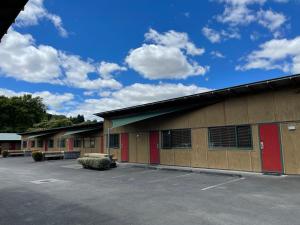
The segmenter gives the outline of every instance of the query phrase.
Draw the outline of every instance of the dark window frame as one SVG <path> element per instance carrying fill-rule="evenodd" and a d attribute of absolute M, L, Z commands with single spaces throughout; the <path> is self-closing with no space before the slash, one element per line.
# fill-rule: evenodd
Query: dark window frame
<path fill-rule="evenodd" d="M 95 148 L 96 144 L 95 143 L 95 138 L 92 138 L 91 136 L 90 141 L 90 148 Z"/>
<path fill-rule="evenodd" d="M 117 149 L 120 148 L 120 136 L 117 132 L 117 134 L 110 134 L 109 137 L 109 144 L 108 141 L 108 135 L 106 135 L 106 146 L 113 149 Z"/>
<path fill-rule="evenodd" d="M 54 139 L 49 139 L 48 142 L 48 148 L 54 148 Z"/>
<path fill-rule="evenodd" d="M 28 141 L 23 141 L 22 146 L 22 148 L 27 148 L 28 143 L 26 142 Z"/>
<path fill-rule="evenodd" d="M 35 148 L 35 143 L 36 141 L 35 140 L 31 140 L 30 142 L 30 146 L 31 148 Z"/>
<path fill-rule="evenodd" d="M 59 143 L 59 148 L 66 148 L 66 139 L 60 139 L 58 143 Z"/>
<path fill-rule="evenodd" d="M 42 139 L 38 139 L 37 142 L 37 148 L 43 148 L 44 146 L 44 140 Z"/>
<path fill-rule="evenodd" d="M 82 146 L 82 139 L 80 138 L 74 138 L 73 143 L 73 147 L 76 148 L 81 148 Z"/>
<path fill-rule="evenodd" d="M 243 124 L 245 125 L 236 125 L 222 126 L 210 127 L 207 129 L 208 135 L 208 144 L 209 150 L 229 149 L 240 150 L 253 150 L 253 143 L 252 126 L 247 124 Z M 231 140 L 234 145 L 228 145 L 229 140 L 228 142 L 228 136 L 231 134 L 226 133 L 227 137 L 225 135 L 220 137 L 221 141 L 222 142 L 225 138 L 227 141 L 227 145 L 223 143 L 217 144 L 219 145 L 214 145 L 214 143 L 212 140 L 212 135 L 211 130 L 213 129 L 219 129 L 220 134 L 224 134 L 226 129 L 232 129 L 234 132 L 234 140 Z M 242 140 L 238 138 L 242 135 L 238 130 L 242 128 L 247 128 L 248 130 L 248 136 L 246 141 L 250 145 L 242 146 L 241 142 Z"/>
<path fill-rule="evenodd" d="M 162 130 L 161 133 L 161 149 L 191 149 L 192 147 L 192 135 L 191 128 L 184 128 L 182 129 L 176 129 Z M 184 132 L 188 132 L 188 133 L 184 135 L 183 136 Z M 190 139 L 188 140 L 183 140 L 185 139 Z M 181 144 L 180 141 L 183 141 Z"/>

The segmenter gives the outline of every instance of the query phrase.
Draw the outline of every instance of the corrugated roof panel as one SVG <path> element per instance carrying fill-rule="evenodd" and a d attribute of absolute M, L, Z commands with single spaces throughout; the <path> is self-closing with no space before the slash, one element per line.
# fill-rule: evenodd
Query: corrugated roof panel
<path fill-rule="evenodd" d="M 15 133 L 0 133 L 0 141 L 21 141 L 21 136 Z"/>

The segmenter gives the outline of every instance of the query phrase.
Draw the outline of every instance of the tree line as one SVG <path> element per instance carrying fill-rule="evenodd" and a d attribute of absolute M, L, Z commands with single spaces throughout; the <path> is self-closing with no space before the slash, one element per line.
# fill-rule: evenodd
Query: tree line
<path fill-rule="evenodd" d="M 85 121 L 83 114 L 75 117 L 67 117 L 63 115 L 54 115 L 47 113 L 47 109 L 46 105 L 42 102 L 42 98 L 38 97 L 33 97 L 30 95 L 24 95 L 22 96 L 16 96 L 12 97 L 0 96 L 0 132 L 22 132 L 35 130 L 39 130 L 58 127 L 65 126 L 69 126 L 82 123 L 94 122 L 96 121 Z"/>

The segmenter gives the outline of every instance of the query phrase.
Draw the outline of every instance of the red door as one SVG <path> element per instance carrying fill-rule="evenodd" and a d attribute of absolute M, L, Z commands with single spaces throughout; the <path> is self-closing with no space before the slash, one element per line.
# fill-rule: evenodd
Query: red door
<path fill-rule="evenodd" d="M 47 151 L 48 151 L 48 140 L 45 140 L 44 143 L 44 150 Z"/>
<path fill-rule="evenodd" d="M 128 152 L 129 146 L 129 138 L 128 133 L 122 133 L 121 136 L 121 161 L 124 162 L 128 162 L 129 160 L 129 156 Z"/>
<path fill-rule="evenodd" d="M 16 150 L 15 147 L 16 149 L 16 144 L 14 143 L 10 143 L 9 151 L 10 150 Z"/>
<path fill-rule="evenodd" d="M 68 149 L 69 151 L 73 151 L 73 138 L 69 138 L 68 141 Z"/>
<path fill-rule="evenodd" d="M 160 163 L 159 152 L 159 132 L 157 131 L 151 131 L 150 134 L 150 164 L 158 164 Z"/>
<path fill-rule="evenodd" d="M 265 172 L 269 172 L 282 173 L 282 169 L 281 152 L 279 136 L 279 128 L 277 124 L 262 124 L 264 125 L 260 125 L 259 129 L 260 137 L 260 144 L 262 159 L 262 171 Z"/>

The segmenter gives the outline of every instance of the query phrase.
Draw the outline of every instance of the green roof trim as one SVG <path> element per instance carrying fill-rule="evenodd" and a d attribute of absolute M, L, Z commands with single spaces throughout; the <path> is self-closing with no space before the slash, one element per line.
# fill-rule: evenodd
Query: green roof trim
<path fill-rule="evenodd" d="M 120 127 L 126 125 L 133 123 L 151 118 L 156 117 L 167 114 L 183 110 L 187 108 L 188 107 L 183 107 L 185 108 L 176 108 L 166 109 L 159 111 L 150 112 L 133 115 L 120 118 L 112 119 L 112 128 Z"/>
<path fill-rule="evenodd" d="M 39 137 L 45 136 L 56 133 L 54 132 L 48 132 L 46 133 L 45 133 L 34 135 L 28 137 L 27 139 L 31 139 Z"/>
<path fill-rule="evenodd" d="M 67 136 L 75 134 L 83 133 L 96 130 L 99 130 L 99 128 L 90 128 L 92 129 L 77 130 L 67 132 L 61 136 Z"/>
<path fill-rule="evenodd" d="M 21 141 L 21 136 L 15 133 L 0 133 L 0 141 Z"/>

